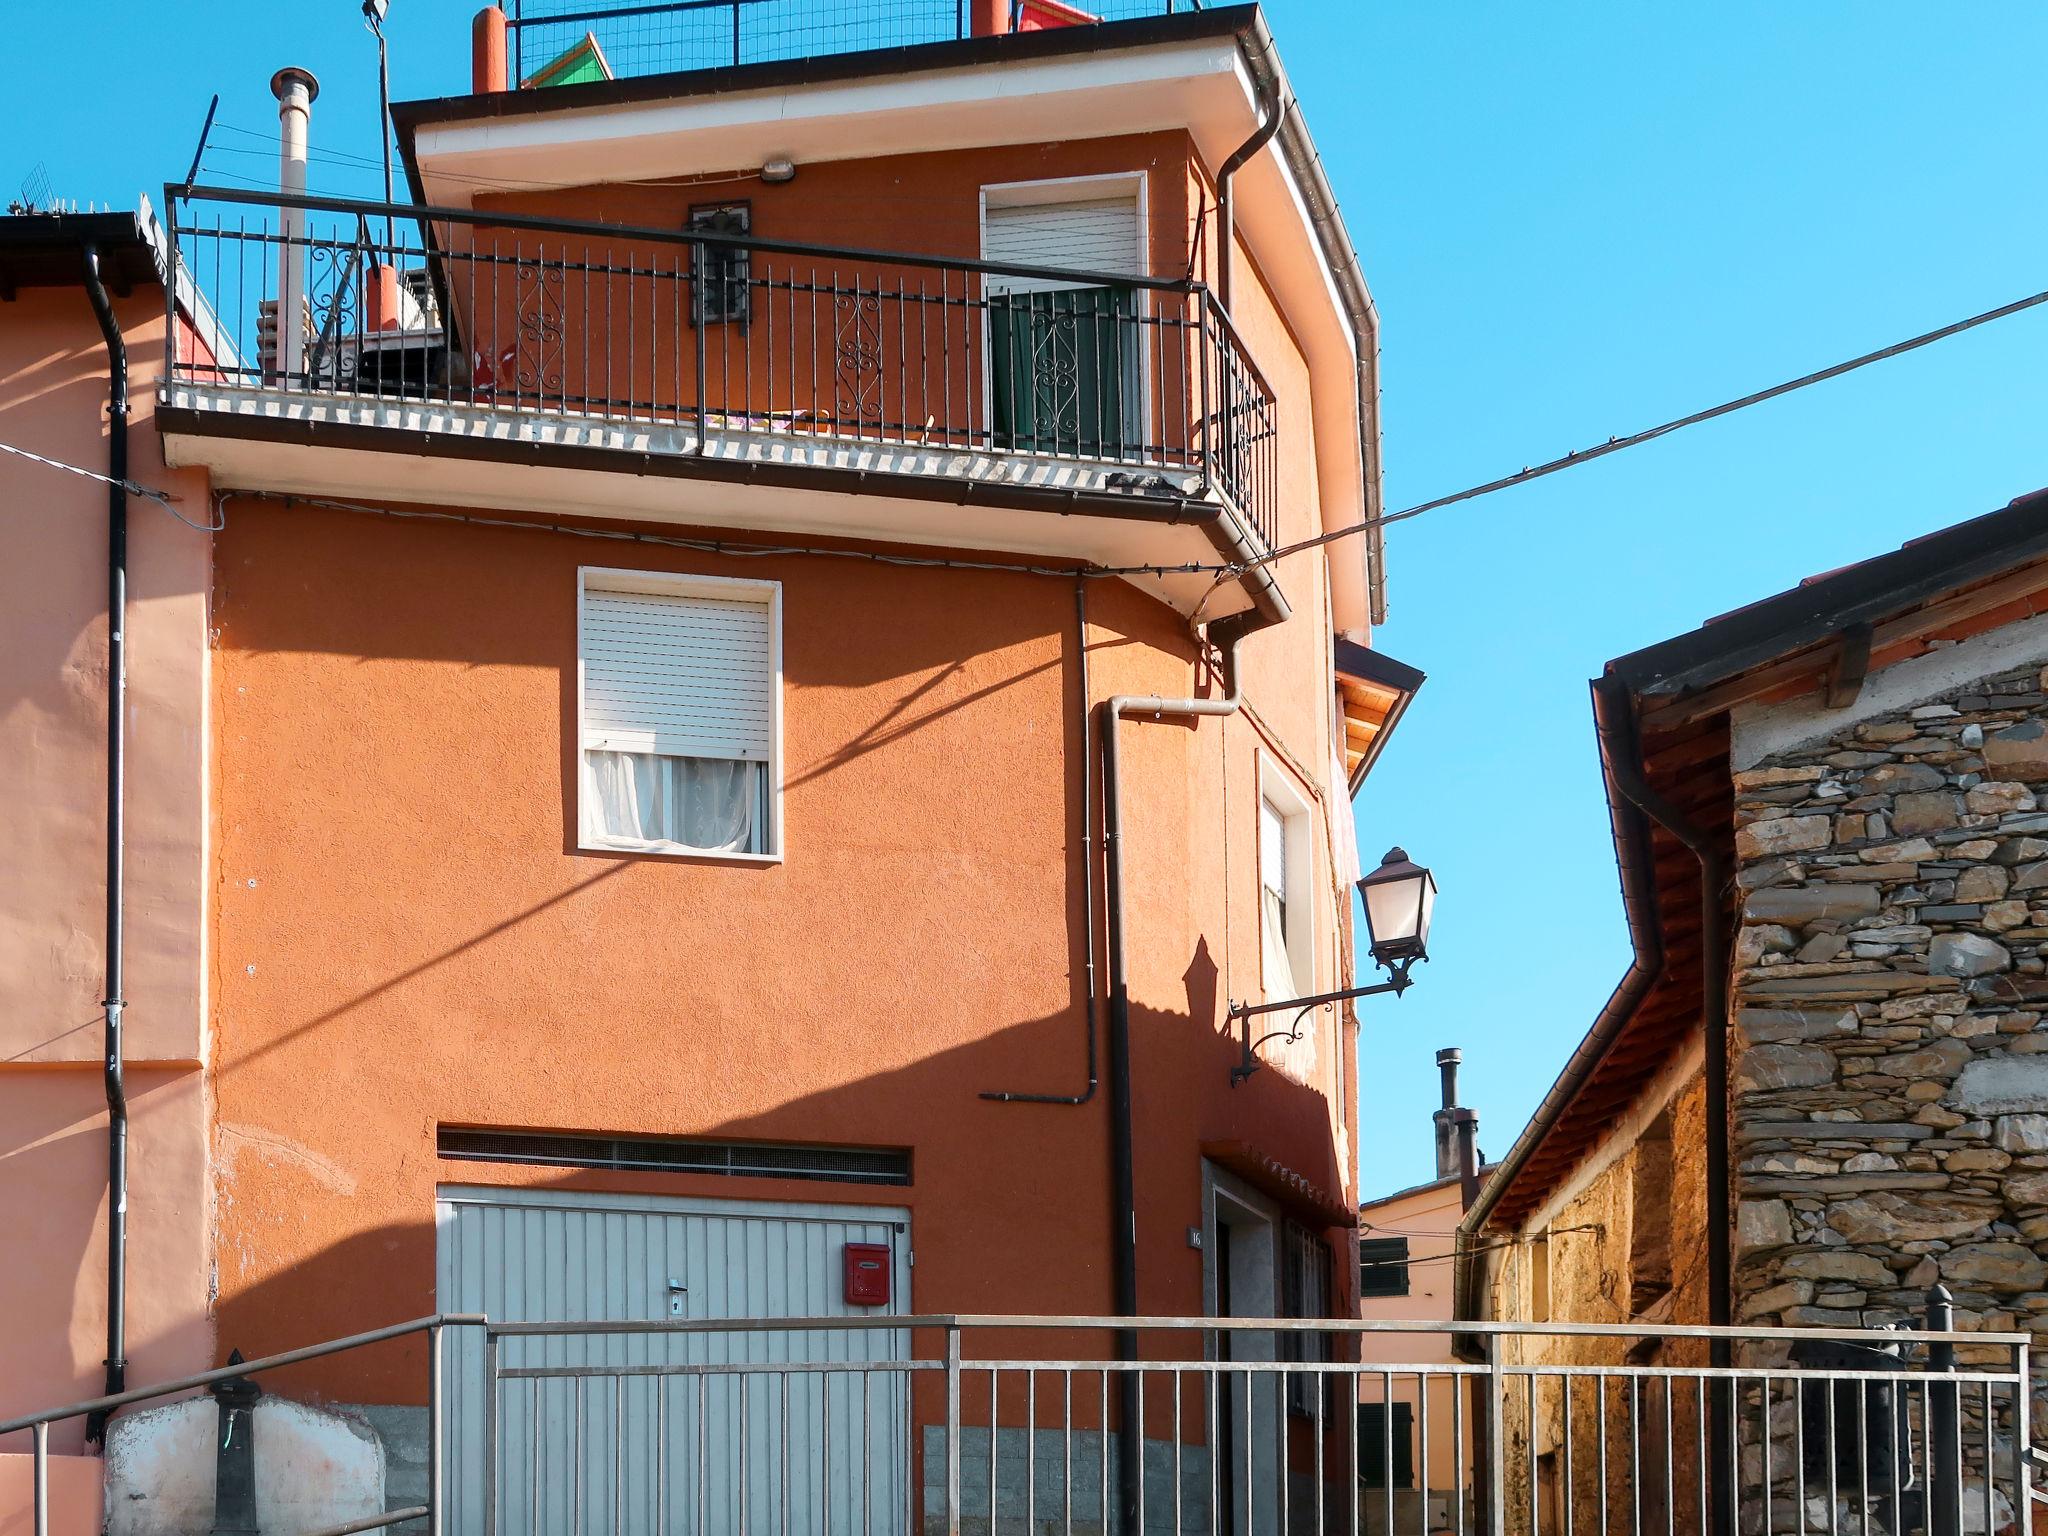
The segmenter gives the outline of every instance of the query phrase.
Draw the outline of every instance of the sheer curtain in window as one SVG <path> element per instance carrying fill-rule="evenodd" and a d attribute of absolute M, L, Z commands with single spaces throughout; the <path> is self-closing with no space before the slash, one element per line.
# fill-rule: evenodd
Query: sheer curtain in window
<path fill-rule="evenodd" d="M 1260 850 L 1262 974 L 1263 987 L 1269 998 L 1284 998 L 1297 994 L 1287 939 L 1287 820 L 1271 800 L 1261 799 Z"/>
<path fill-rule="evenodd" d="M 627 848 L 676 847 L 708 852 L 760 852 L 765 763 L 589 749 L 584 753 L 586 836 L 591 840 Z"/>

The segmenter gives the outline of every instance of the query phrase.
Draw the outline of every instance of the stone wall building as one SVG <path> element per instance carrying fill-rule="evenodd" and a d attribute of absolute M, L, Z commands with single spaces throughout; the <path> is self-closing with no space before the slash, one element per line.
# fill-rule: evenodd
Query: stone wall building
<path fill-rule="evenodd" d="M 1465 1221 L 1460 1316 L 1594 1322 L 1669 1321 L 1871 1329 L 1921 1319 L 1937 1282 L 1952 1291 L 1963 1330 L 2048 1332 L 2048 492 L 1848 567 L 1609 664 L 1592 691 L 1634 954 L 1628 973 Z"/>

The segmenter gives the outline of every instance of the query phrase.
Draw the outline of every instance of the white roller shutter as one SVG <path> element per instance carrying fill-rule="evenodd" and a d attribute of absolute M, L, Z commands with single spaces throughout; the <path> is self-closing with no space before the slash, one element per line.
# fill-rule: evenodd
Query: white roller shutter
<path fill-rule="evenodd" d="M 582 609 L 583 745 L 588 749 L 767 762 L 773 750 L 776 663 L 771 600 L 767 597 L 728 598 L 697 593 L 618 590 L 594 574 L 586 578 Z"/>
<path fill-rule="evenodd" d="M 1132 276 L 1142 275 L 1145 267 L 1137 199 L 1134 195 L 1114 198 L 987 207 L 984 231 L 984 259 L 994 264 L 1037 265 Z M 1040 291 L 1072 286 L 1039 280 L 990 276 L 986 283 L 990 292 Z"/>

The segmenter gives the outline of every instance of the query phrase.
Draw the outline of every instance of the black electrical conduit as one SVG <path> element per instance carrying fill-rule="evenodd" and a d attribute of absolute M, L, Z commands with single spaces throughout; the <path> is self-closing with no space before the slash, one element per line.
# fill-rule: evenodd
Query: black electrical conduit
<path fill-rule="evenodd" d="M 108 1397 L 125 1391 L 125 1330 L 128 1116 L 122 1056 L 124 905 L 125 650 L 129 383 L 125 343 L 101 276 L 98 250 L 88 244 L 84 251 L 84 284 L 103 337 L 108 360 L 108 682 L 106 770 L 106 875 L 104 1037 L 104 1081 L 108 1118 L 107 1317 L 105 1387 Z M 103 1409 L 87 1417 L 87 1440 L 103 1442 L 107 1415 Z"/>
<path fill-rule="evenodd" d="M 1063 1095 L 1030 1092 L 984 1091 L 979 1097 L 996 1102 L 1080 1106 L 1092 1101 L 1099 1087 L 1096 922 L 1091 756 L 1092 708 L 1088 651 L 1087 577 L 1077 577 L 1075 584 L 1075 613 L 1078 701 L 1080 858 L 1084 899 L 1083 937 L 1084 955 L 1083 983 L 1085 1003 L 1086 1087 L 1079 1094 Z"/>

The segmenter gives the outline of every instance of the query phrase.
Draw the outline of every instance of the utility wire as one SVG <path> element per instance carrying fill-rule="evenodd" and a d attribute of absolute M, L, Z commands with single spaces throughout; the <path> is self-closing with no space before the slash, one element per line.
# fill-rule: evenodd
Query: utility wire
<path fill-rule="evenodd" d="M 198 531 L 211 532 L 221 531 L 216 525 L 194 523 L 179 512 L 173 504 L 175 497 L 131 480 L 116 480 L 104 474 L 43 455 L 6 442 L 0 442 L 0 451 L 58 470 L 122 489 L 126 493 L 156 502 L 173 517 Z"/>
<path fill-rule="evenodd" d="M 1238 575 L 1284 557 L 1560 472 L 1799 390 L 2047 303 L 2046 290 L 1822 369 L 1626 436 L 1614 439 L 1470 488 L 1430 500 L 1393 513 L 1366 519 L 1278 549 L 1256 559 L 1219 568 L 1225 578 Z"/>
<path fill-rule="evenodd" d="M 1561 472 L 1897 356 L 2048 303 L 2048 289 L 1807 374 L 1606 442 L 1389 514 L 1366 519 L 1279 548 L 1253 560 L 1220 565 L 1194 563 L 1129 567 L 1081 567 L 1078 573 L 1091 576 L 1214 573 L 1217 587 L 1227 580 L 1292 555 Z M 560 525 L 487 519 L 451 514 L 403 513 L 358 504 L 318 503 L 339 510 L 530 528 L 735 554 L 827 554 L 869 559 L 884 564 L 1003 570 L 1032 574 L 1075 575 L 1076 568 L 870 555 L 863 552 L 782 546 L 750 546 L 729 541 L 666 539 L 646 534 L 612 534 Z M 193 523 L 177 512 L 168 495 L 132 481 L 116 482 L 101 474 L 0 441 L 0 450 L 67 472 L 111 484 L 119 483 L 129 492 L 157 502 L 182 522 L 205 531 L 219 531 L 211 526 Z"/>

